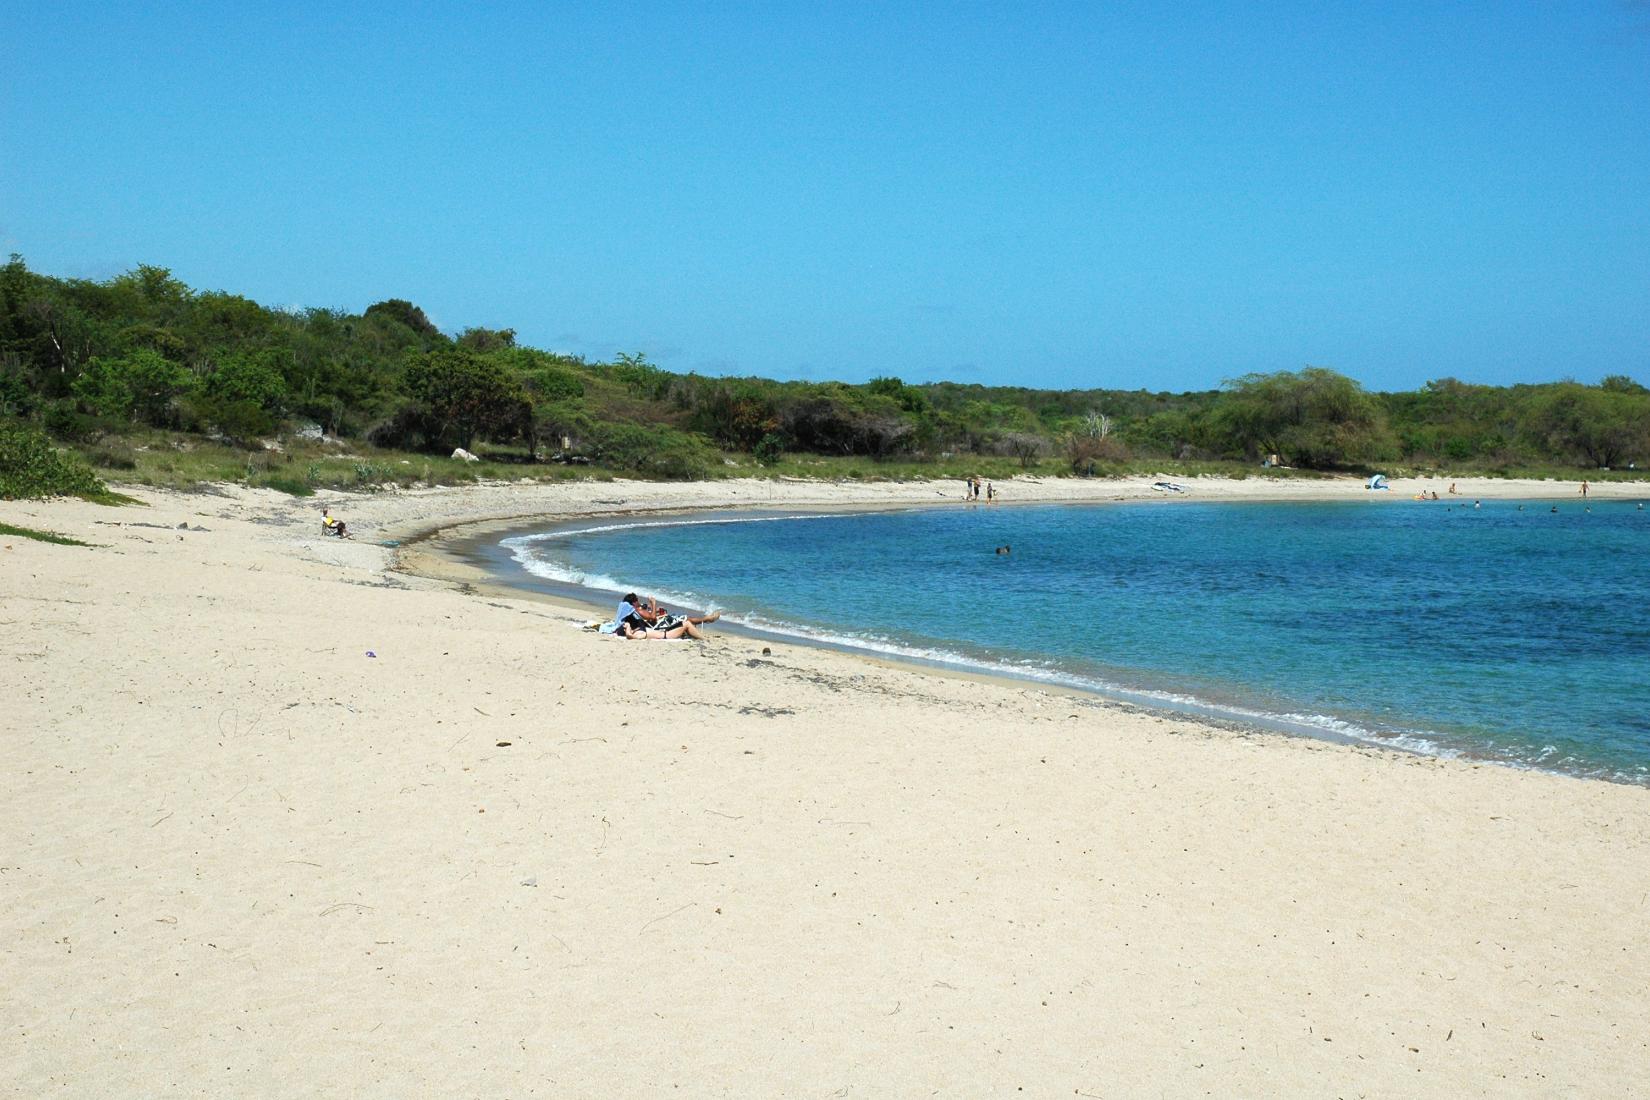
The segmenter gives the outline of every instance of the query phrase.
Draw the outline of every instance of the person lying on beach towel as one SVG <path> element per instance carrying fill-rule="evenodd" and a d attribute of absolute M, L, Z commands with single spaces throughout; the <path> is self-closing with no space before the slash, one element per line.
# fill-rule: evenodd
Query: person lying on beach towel
<path fill-rule="evenodd" d="M 719 611 L 703 616 L 688 616 L 672 614 L 653 597 L 644 597 L 636 606 L 636 614 L 653 629 L 670 630 L 685 623 L 696 626 L 715 621 L 721 617 Z"/>
<path fill-rule="evenodd" d="M 643 602 L 633 593 L 627 593 L 619 605 L 611 633 L 627 640 L 671 640 L 683 637 L 702 639 L 706 636 L 699 630 L 696 622 L 684 619 L 678 620 L 667 627 L 650 622 L 642 613 Z M 650 608 L 656 613 L 660 610 L 655 602 Z"/>

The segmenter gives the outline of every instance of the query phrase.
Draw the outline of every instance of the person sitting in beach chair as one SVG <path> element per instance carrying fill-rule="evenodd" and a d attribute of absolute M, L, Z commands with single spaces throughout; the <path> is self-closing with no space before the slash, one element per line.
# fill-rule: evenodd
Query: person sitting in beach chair
<path fill-rule="evenodd" d="M 342 538 L 351 538 L 347 533 L 347 526 L 344 521 L 334 518 L 330 513 L 330 508 L 322 508 L 322 529 L 323 535 L 330 535 Z"/>

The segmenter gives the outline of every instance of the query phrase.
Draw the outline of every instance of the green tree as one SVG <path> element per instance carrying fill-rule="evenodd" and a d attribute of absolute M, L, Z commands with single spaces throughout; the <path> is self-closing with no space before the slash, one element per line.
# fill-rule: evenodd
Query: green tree
<path fill-rule="evenodd" d="M 227 403 L 248 403 L 275 417 L 283 411 L 287 390 L 281 364 L 290 363 L 292 355 L 284 350 L 277 352 L 244 352 L 227 355 L 207 378 L 206 393 L 216 401 Z"/>
<path fill-rule="evenodd" d="M 555 402 L 576 400 L 584 395 L 583 364 L 576 358 L 518 346 L 513 346 L 489 353 L 493 359 L 520 378 L 535 399 L 542 402 Z"/>
<path fill-rule="evenodd" d="M 752 448 L 752 455 L 764 466 L 771 466 L 777 464 L 783 456 L 784 450 L 784 440 L 777 432 L 768 432 Z"/>
<path fill-rule="evenodd" d="M 693 426 L 727 447 L 751 450 L 766 436 L 774 433 L 778 426 L 772 401 L 766 388 L 753 380 L 722 380 L 700 387 L 692 421 Z"/>
<path fill-rule="evenodd" d="M 1650 394 L 1650 389 L 1637 382 L 1628 375 L 1608 375 L 1600 382 L 1600 388 L 1606 391 L 1611 392 L 1643 395 Z"/>
<path fill-rule="evenodd" d="M 1299 372 L 1248 375 L 1231 383 L 1212 413 L 1215 435 L 1230 449 L 1250 455 L 1276 453 L 1295 465 L 1310 467 L 1330 466 L 1372 458 L 1385 438 L 1379 405 L 1353 380 L 1329 369 L 1308 367 Z"/>
<path fill-rule="evenodd" d="M 510 328 L 497 330 L 480 327 L 466 328 L 455 341 L 461 346 L 483 353 L 508 349 L 516 347 L 516 332 Z"/>
<path fill-rule="evenodd" d="M 391 321 L 404 327 L 425 340 L 434 340 L 441 337 L 440 331 L 429 319 L 422 309 L 407 300 L 399 299 L 389 299 L 369 305 L 363 314 L 365 318 Z"/>
<path fill-rule="evenodd" d="M 35 394 L 23 369 L 21 358 L 14 353 L 0 352 L 0 418 L 21 416 L 31 412 L 36 403 Z"/>
<path fill-rule="evenodd" d="M 150 265 L 141 265 L 131 271 L 122 274 L 109 281 L 99 296 L 107 308 L 135 321 L 159 327 L 175 325 L 184 321 L 193 304 L 193 291 L 166 268 Z"/>
<path fill-rule="evenodd" d="M 199 381 L 188 369 L 149 349 L 138 349 L 121 358 L 95 358 L 72 384 L 73 394 L 87 410 L 98 415 L 137 420 L 155 427 L 171 427 L 179 420 L 179 401 L 198 389 Z"/>
<path fill-rule="evenodd" d="M 905 384 L 899 377 L 888 376 L 875 378 L 865 385 L 867 392 L 893 399 L 902 410 L 911 413 L 921 413 L 930 409 L 930 401 L 921 389 Z"/>
<path fill-rule="evenodd" d="M 670 376 L 649 361 L 645 353 L 628 354 L 620 352 L 616 362 L 609 369 L 613 377 L 625 386 L 632 396 L 658 400 L 663 394 L 670 381 Z"/>
<path fill-rule="evenodd" d="M 1563 383 L 1551 388 L 1537 403 L 1530 421 L 1533 429 L 1540 434 L 1549 448 L 1583 458 L 1589 466 L 1612 467 L 1650 450 L 1650 396 L 1623 389 L 1596 389 L 1575 383 Z"/>
<path fill-rule="evenodd" d="M 426 441 L 441 448 L 455 444 L 469 449 L 478 435 L 520 434 L 531 425 L 531 402 L 517 380 L 496 361 L 464 348 L 443 348 L 415 357 L 408 365 L 404 378 L 405 391 L 419 406 L 428 423 Z"/>
<path fill-rule="evenodd" d="M 71 389 L 76 400 L 83 409 L 95 415 L 128 420 L 133 414 L 133 393 L 127 377 L 124 360 L 98 357 L 91 360 L 72 383 Z"/>

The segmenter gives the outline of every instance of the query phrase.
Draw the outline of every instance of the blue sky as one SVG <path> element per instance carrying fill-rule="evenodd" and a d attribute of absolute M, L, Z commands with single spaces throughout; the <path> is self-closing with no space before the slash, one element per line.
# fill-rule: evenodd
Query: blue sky
<path fill-rule="evenodd" d="M 48 274 L 103 278 L 143 262 L 168 267 L 193 287 L 240 292 L 268 304 L 360 309 L 384 297 L 410 298 L 444 328 L 515 327 L 524 343 L 601 358 L 639 350 L 669 369 L 858 381 L 879 375 L 1049 387 L 1208 388 L 1247 372 L 1331 366 L 1375 389 L 1407 389 L 1444 376 L 1498 384 L 1625 373 L 1650 383 L 1650 3 L 897 4 L 346 5 L 44 4 L 13 1 L 0 7 L 0 247 Z"/>

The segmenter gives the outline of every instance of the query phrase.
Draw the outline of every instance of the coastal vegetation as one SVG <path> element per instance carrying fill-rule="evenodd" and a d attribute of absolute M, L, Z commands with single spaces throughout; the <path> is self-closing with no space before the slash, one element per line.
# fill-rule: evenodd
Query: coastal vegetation
<path fill-rule="evenodd" d="M 83 458 L 54 446 L 39 430 L 27 425 L 0 423 L 0 499 L 17 499 L 69 495 L 93 498 L 106 494 L 107 490 Z"/>
<path fill-rule="evenodd" d="M 90 545 L 80 540 L 51 532 L 8 524 L 0 522 L 0 537 L 19 537 L 52 544 L 84 547 Z"/>
<path fill-rule="evenodd" d="M 1629 378 L 1496 387 L 1443 378 L 1411 392 L 1372 393 L 1344 374 L 1319 366 L 1238 377 L 1217 390 L 1177 393 L 1117 389 L 1051 390 L 945 382 L 909 383 L 891 375 L 862 384 L 719 377 L 668 371 L 636 353 L 605 362 L 522 346 L 512 329 L 475 327 L 445 334 L 409 300 L 385 299 L 357 313 L 328 308 L 272 309 L 230 292 L 193 290 L 163 268 L 144 266 L 103 281 L 43 276 L 15 255 L 0 271 L 0 496 L 98 492 L 97 476 L 163 485 L 228 479 L 303 494 L 316 488 L 459 482 L 481 478 L 638 476 L 670 479 L 726 476 L 913 477 L 1119 474 L 1141 472 L 1306 475 L 1329 471 L 1446 472 L 1536 476 L 1630 476 L 1650 457 L 1650 390 Z"/>

